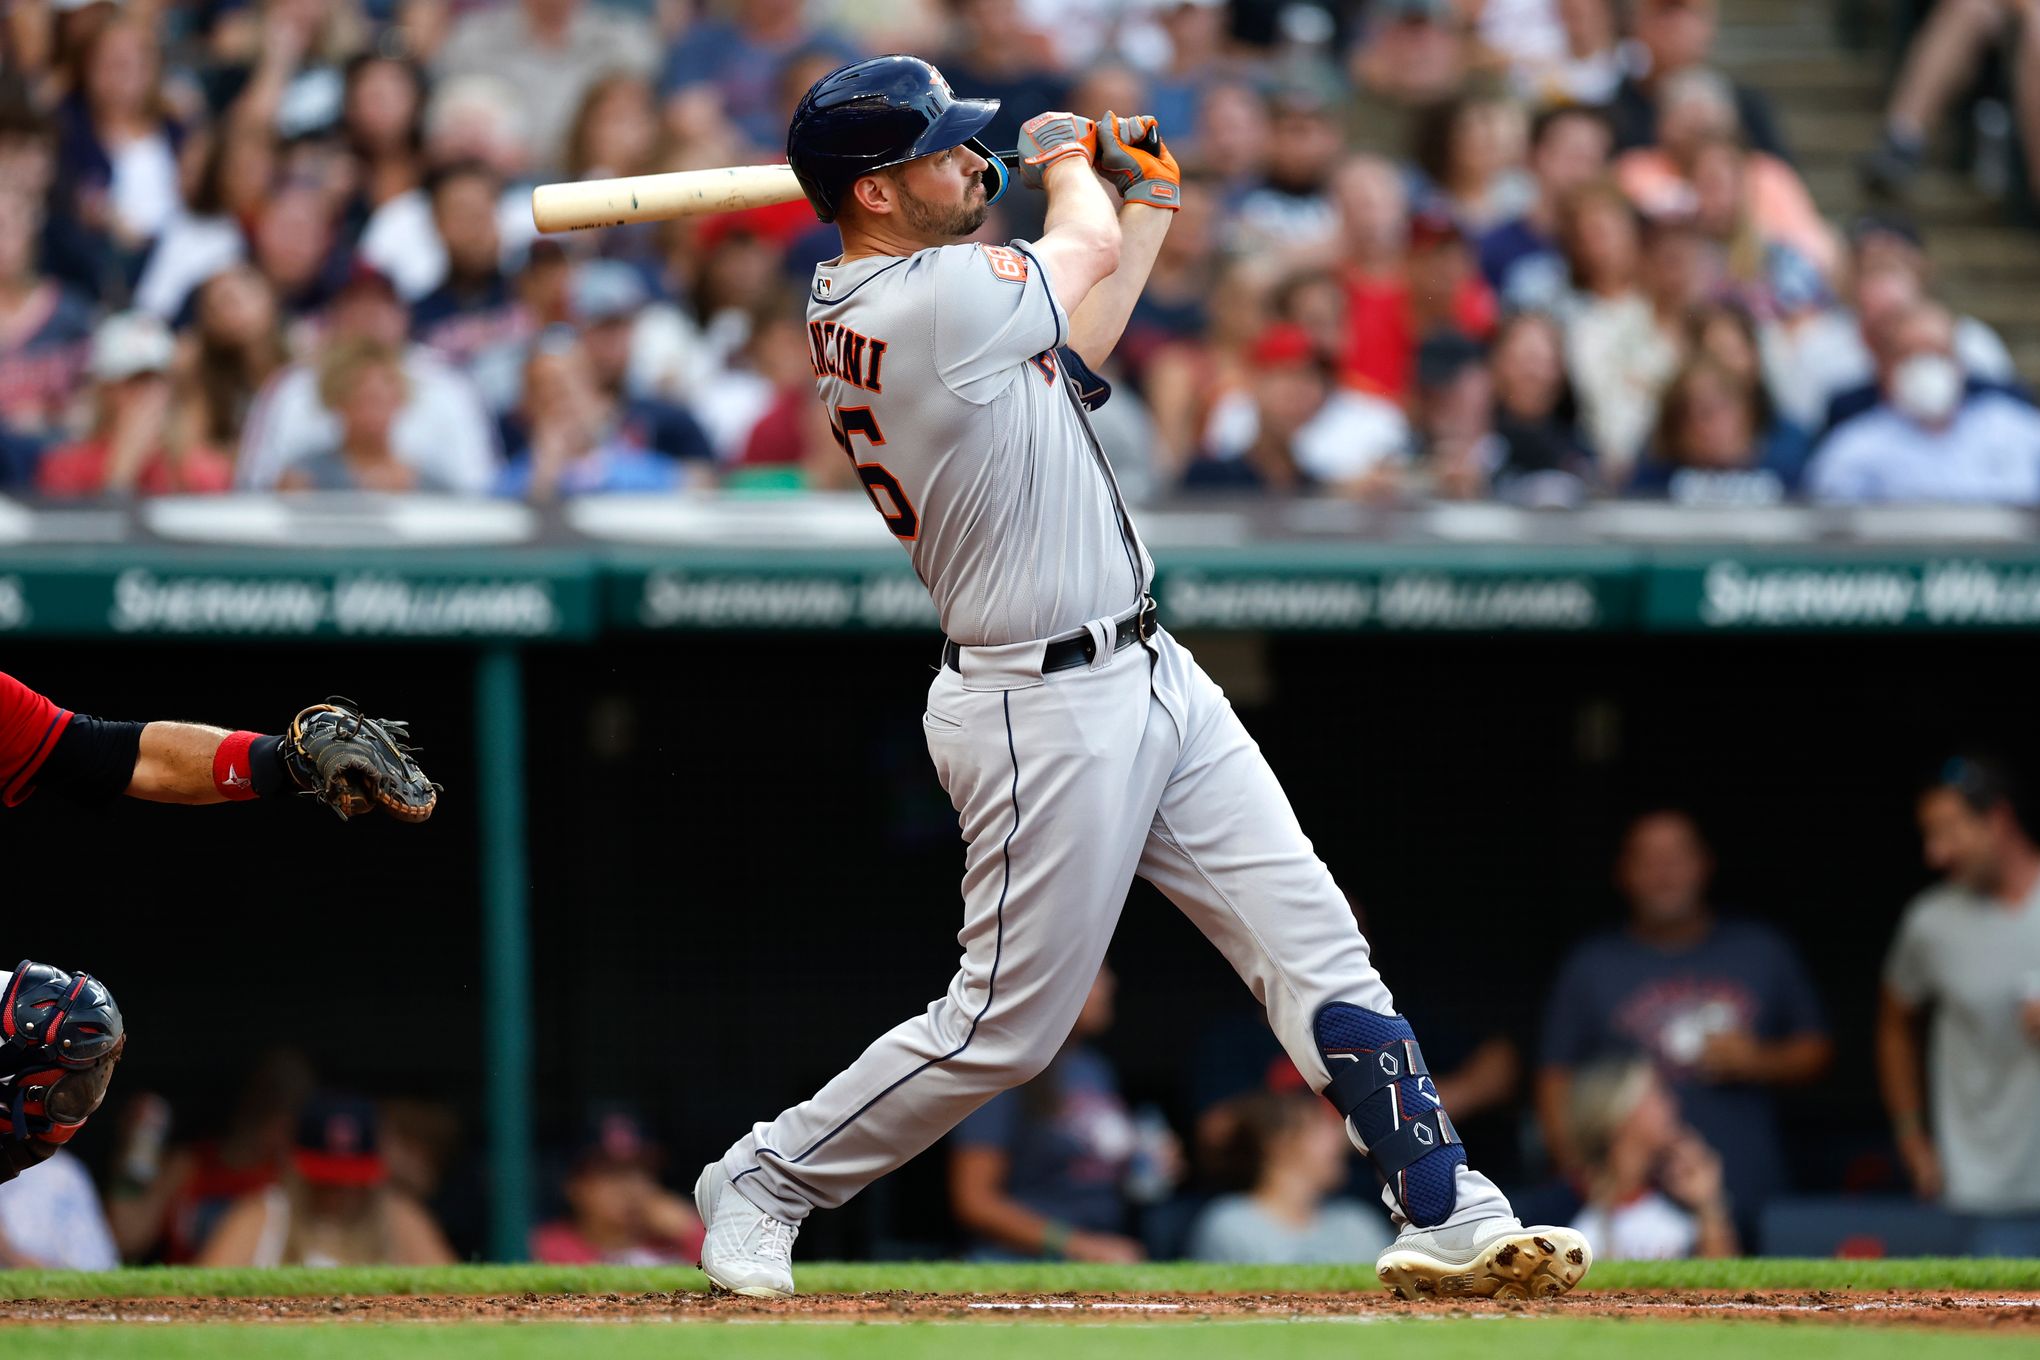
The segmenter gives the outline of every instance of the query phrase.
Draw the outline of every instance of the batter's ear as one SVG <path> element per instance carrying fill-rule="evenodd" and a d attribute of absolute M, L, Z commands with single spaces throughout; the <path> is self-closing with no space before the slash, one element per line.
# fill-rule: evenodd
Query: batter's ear
<path fill-rule="evenodd" d="M 890 175 L 881 172 L 860 176 L 851 186 L 848 200 L 865 213 L 875 216 L 889 216 L 897 207 L 899 190 L 897 183 Z"/>

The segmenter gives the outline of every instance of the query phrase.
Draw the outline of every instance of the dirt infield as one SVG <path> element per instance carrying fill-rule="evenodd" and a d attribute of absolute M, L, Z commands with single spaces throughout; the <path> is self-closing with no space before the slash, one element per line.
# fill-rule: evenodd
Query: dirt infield
<path fill-rule="evenodd" d="M 1403 1318 L 1519 1315 L 1579 1318 L 1737 1319 L 1945 1328 L 2040 1334 L 2040 1294 L 1964 1294 L 1892 1290 L 1884 1291 L 1755 1292 L 1588 1291 L 1557 1301 L 1400 1303 L 1384 1294 L 982 1295 L 884 1293 L 817 1295 L 773 1303 L 686 1292 L 637 1294 L 405 1297 L 105 1299 L 0 1301 L 0 1326 L 60 1322 L 182 1323 L 431 1322 L 499 1321 L 672 1322 L 758 1321 L 768 1318 L 864 1321 L 1076 1320 L 1089 1321 L 1221 1318 L 1394 1320 Z"/>

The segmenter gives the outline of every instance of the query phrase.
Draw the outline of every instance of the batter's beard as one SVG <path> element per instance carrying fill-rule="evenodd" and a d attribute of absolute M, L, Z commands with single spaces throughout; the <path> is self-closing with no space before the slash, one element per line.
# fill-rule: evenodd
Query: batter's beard
<path fill-rule="evenodd" d="M 915 232 L 928 237 L 951 238 L 964 238 L 973 234 L 983 225 L 989 214 L 990 205 L 988 197 L 972 203 L 973 193 L 967 189 L 965 200 L 957 205 L 940 207 L 920 198 L 901 185 L 900 190 L 901 214 L 908 226 Z M 980 176 L 975 186 L 982 190 L 983 182 Z"/>

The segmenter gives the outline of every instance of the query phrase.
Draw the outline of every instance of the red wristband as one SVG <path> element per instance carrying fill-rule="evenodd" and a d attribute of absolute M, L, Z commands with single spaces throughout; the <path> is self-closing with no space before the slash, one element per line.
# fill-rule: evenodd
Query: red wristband
<path fill-rule="evenodd" d="M 213 779 L 216 791 L 225 799 L 231 801 L 253 800 L 257 797 L 252 777 L 250 754 L 251 745 L 261 734 L 249 731 L 238 731 L 225 738 L 216 750 L 213 766 Z"/>

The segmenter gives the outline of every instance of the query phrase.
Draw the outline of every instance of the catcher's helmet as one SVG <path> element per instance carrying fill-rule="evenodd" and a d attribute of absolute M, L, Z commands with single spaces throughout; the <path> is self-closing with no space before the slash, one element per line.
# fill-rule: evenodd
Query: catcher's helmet
<path fill-rule="evenodd" d="M 119 1045 L 125 1028 L 118 1008 L 104 984 L 84 973 L 71 974 L 55 967 L 24 961 L 13 970 L 0 993 L 0 1076 L 12 1075 L 14 1069 L 31 1060 L 52 1060 L 65 1067 L 86 1068 Z"/>
<path fill-rule="evenodd" d="M 908 55 L 887 55 L 864 60 L 834 71 L 811 86 L 795 110 L 788 133 L 787 159 L 819 219 L 834 222 L 842 193 L 862 175 L 962 144 L 989 162 L 985 175 L 988 200 L 995 201 L 1004 191 L 1007 176 L 1002 160 L 976 136 L 999 110 L 996 99 L 957 99 L 939 71 L 926 61 Z"/>

